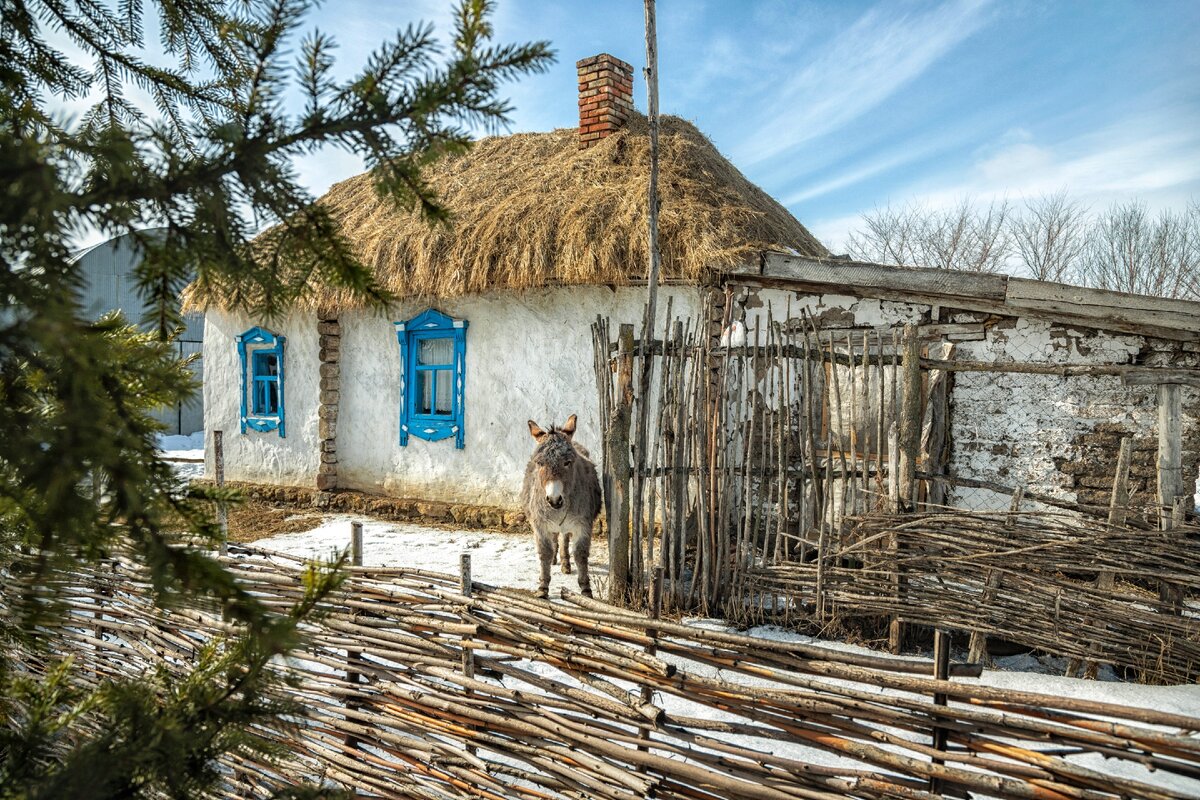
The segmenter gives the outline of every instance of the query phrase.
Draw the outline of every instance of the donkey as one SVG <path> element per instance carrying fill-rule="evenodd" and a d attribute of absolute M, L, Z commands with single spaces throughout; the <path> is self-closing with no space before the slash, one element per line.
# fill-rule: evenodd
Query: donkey
<path fill-rule="evenodd" d="M 570 574 L 573 553 L 581 593 L 592 597 L 588 564 L 593 524 L 601 509 L 601 490 L 596 468 L 585 448 L 573 441 L 577 419 L 572 414 L 564 425 L 544 431 L 532 420 L 528 421 L 529 432 L 538 443 L 525 471 L 522 500 L 535 537 L 541 570 L 538 597 L 548 598 L 551 565 L 558 555 L 561 536 L 562 572 Z"/>

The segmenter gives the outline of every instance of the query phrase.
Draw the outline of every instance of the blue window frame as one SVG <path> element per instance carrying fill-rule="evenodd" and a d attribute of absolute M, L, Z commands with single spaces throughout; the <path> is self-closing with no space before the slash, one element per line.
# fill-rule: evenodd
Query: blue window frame
<path fill-rule="evenodd" d="M 400 351 L 400 423 L 399 444 L 406 447 L 410 435 L 429 441 L 439 441 L 454 436 L 457 449 L 464 449 L 465 346 L 467 321 L 454 319 L 432 308 L 408 321 L 394 323 Z"/>
<path fill-rule="evenodd" d="M 245 433 L 250 430 L 262 432 L 277 430 L 281 438 L 285 437 L 284 350 L 285 337 L 273 333 L 261 327 L 254 327 L 237 337 L 238 349 L 241 368 L 241 432 Z"/>

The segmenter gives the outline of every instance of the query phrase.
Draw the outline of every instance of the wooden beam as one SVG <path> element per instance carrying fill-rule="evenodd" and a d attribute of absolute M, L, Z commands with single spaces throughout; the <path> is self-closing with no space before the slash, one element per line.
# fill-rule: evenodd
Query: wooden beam
<path fill-rule="evenodd" d="M 727 268 L 726 276 L 788 289 L 936 305 L 1007 316 L 1035 318 L 1079 328 L 1105 330 L 1187 342 L 1200 342 L 1200 303 L 994 275 L 925 268 L 901 267 L 850 261 L 816 259 L 766 252 L 759 263 Z"/>
<path fill-rule="evenodd" d="M 1200 388 L 1200 370 L 1160 368 L 1142 368 L 1138 369 L 1131 369 L 1121 375 L 1124 385 L 1150 385 L 1177 384 Z"/>
<path fill-rule="evenodd" d="M 757 276 L 774 279 L 794 280 L 834 287 L 854 286 L 861 290 L 875 289 L 917 293 L 923 295 L 950 298 L 961 296 L 1003 301 L 1006 293 L 1007 276 L 935 269 L 891 266 L 870 263 L 838 260 L 822 260 L 771 253 L 766 253 L 757 272 Z M 741 268 L 737 274 L 755 275 L 753 266 Z"/>

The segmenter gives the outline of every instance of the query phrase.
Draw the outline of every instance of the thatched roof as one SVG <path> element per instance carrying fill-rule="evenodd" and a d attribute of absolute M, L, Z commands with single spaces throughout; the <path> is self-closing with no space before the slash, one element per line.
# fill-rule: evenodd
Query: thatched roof
<path fill-rule="evenodd" d="M 646 200 L 649 158 L 648 126 L 645 117 L 635 114 L 625 129 L 584 150 L 579 149 L 576 129 L 482 139 L 464 156 L 445 158 L 428 169 L 427 179 L 452 214 L 451 226 L 431 226 L 415 212 L 402 211 L 376 193 L 369 172 L 336 184 L 318 201 L 332 212 L 364 263 L 372 267 L 381 285 L 398 297 L 441 298 L 500 289 L 520 289 L 559 284 L 623 285 L 645 277 L 648 261 Z M 746 179 L 692 123 L 670 116 L 660 118 L 660 243 L 664 280 L 699 282 L 718 273 L 723 268 L 755 259 L 760 251 L 782 251 L 821 258 L 829 252 L 780 204 Z M 342 292 L 318 284 L 303 302 L 307 307 L 346 307 L 352 300 Z M 203 307 L 207 298 L 189 296 L 191 307 Z"/>

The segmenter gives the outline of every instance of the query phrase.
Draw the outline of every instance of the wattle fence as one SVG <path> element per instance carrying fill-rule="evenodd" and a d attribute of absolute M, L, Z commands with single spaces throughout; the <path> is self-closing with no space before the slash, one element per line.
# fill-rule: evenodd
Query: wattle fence
<path fill-rule="evenodd" d="M 284 744 L 289 756 L 277 764 L 230 760 L 227 792 L 237 797 L 262 797 L 301 780 L 321 780 L 352 789 L 359 798 L 763 798 L 924 798 L 948 796 L 1097 800 L 1124 797 L 1164 800 L 1200 796 L 1200 717 L 986 686 L 970 678 L 978 668 L 949 664 L 946 647 L 936 662 L 866 655 L 800 642 L 762 639 L 644 615 L 573 595 L 548 603 L 523 593 L 418 570 L 357 567 L 309 631 L 309 644 L 284 666 L 296 678 L 290 690 L 308 713 L 288 728 L 262 732 Z M 124 561 L 69 575 L 62 588 L 71 614 L 54 640 L 75 660 L 74 677 L 87 685 L 110 675 L 131 677 L 153 668 L 177 669 L 194 661 L 198 649 L 230 632 L 216 609 L 199 606 L 165 612 L 153 606 L 143 574 Z M 231 545 L 226 565 L 266 603 L 283 608 L 302 597 L 302 562 Z M 43 661 L 30 657 L 24 668 L 39 670 Z"/>

